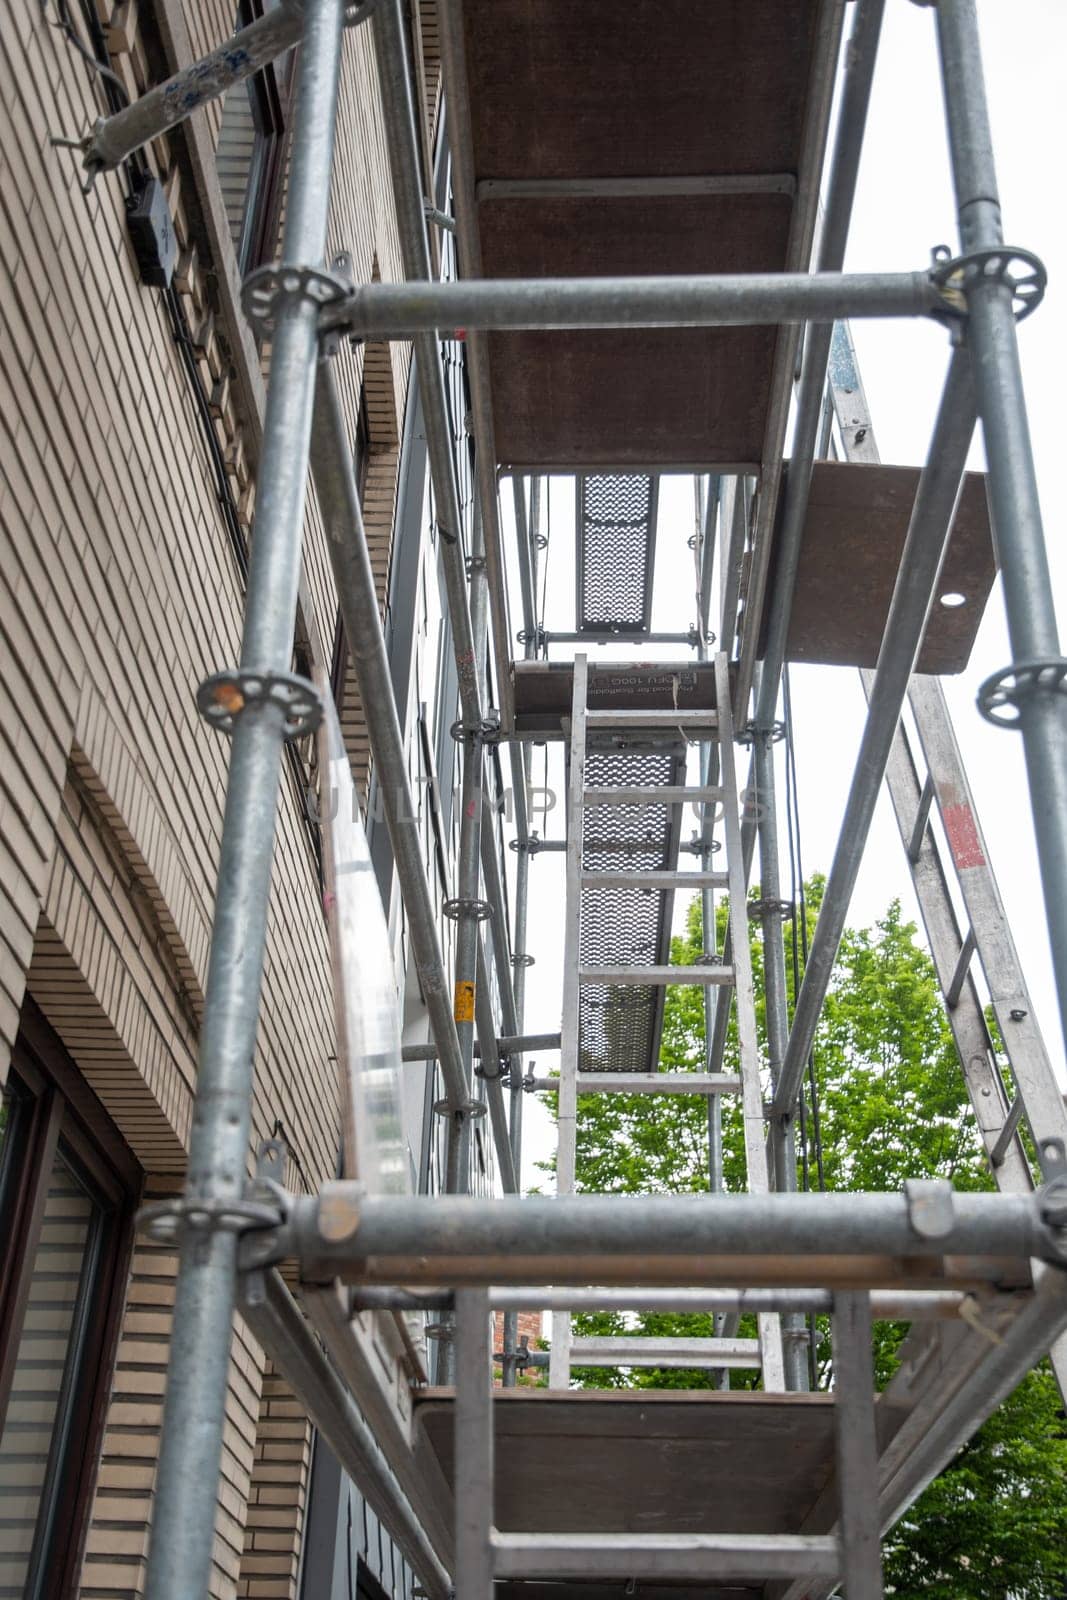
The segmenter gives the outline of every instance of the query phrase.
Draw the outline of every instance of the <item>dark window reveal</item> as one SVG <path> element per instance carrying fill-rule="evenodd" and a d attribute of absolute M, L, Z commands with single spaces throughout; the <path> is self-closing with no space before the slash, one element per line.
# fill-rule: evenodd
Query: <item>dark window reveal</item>
<path fill-rule="evenodd" d="M 140 1170 L 45 1024 L 28 1001 L 0 1106 L 0 1505 L 0 1596 L 5 1600 L 48 1600 L 73 1592 L 91 1498 L 127 1267 L 133 1212 L 140 1186 Z"/>

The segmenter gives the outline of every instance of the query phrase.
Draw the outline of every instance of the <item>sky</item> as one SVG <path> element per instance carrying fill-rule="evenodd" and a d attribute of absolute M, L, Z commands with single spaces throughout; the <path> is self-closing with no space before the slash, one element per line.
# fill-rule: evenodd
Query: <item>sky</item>
<path fill-rule="evenodd" d="M 1062 623 L 1067 580 L 1067 549 L 1061 534 L 1067 502 L 1061 475 L 1061 363 L 1067 340 L 1067 219 L 1053 172 L 1067 144 L 1067 0 L 980 0 L 978 6 L 1006 239 L 1039 254 L 1051 281 L 1044 303 L 1020 329 L 1020 349 L 1054 585 Z M 846 270 L 914 270 L 925 265 L 935 244 L 958 245 L 938 74 L 933 15 L 928 7 L 890 0 L 886 12 L 846 262 Z M 943 680 L 974 795 L 1038 1019 L 1061 1081 L 1067 1084 L 1063 1044 L 1052 978 L 1020 736 L 985 724 L 974 705 L 978 684 L 1010 660 L 999 580 L 991 597 L 969 665 L 959 677 Z M 852 774 L 865 708 L 857 673 L 851 669 L 793 669 L 795 734 L 805 871 L 828 870 Z M 947 336 L 927 322 L 854 323 L 853 333 L 882 461 L 919 466 L 924 460 L 948 358 Z M 532 861 L 528 949 L 537 959 L 527 976 L 526 1030 L 547 1032 L 558 1026 L 562 985 L 563 858 L 545 853 Z M 691 556 L 685 545 L 694 527 L 692 480 L 678 478 L 661 485 L 654 626 L 682 630 L 690 624 Z M 898 896 L 908 915 L 920 921 L 893 813 L 883 793 L 851 905 L 849 924 L 867 926 Z M 573 628 L 573 482 L 559 478 L 552 483 L 547 622 L 559 629 Z M 527 1097 L 523 1183 L 552 1187 L 536 1167 L 555 1143 L 551 1123 L 532 1095 Z M 560 751 L 549 751 L 548 783 L 562 796 Z M 564 818 L 560 809 L 542 822 L 545 835 L 561 837 Z M 538 1076 L 558 1070 L 558 1054 L 536 1061 Z M 970 465 L 978 471 L 985 465 L 978 431 Z M 545 752 L 535 751 L 534 783 L 543 782 Z"/>

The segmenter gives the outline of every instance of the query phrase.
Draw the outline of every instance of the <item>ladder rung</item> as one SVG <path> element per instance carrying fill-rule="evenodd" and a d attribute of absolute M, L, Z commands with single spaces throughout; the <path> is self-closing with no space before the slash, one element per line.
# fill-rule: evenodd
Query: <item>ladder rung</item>
<path fill-rule="evenodd" d="M 631 1073 L 589 1072 L 577 1074 L 576 1089 L 578 1094 L 600 1093 L 681 1094 L 713 1095 L 742 1093 L 741 1076 L 728 1074 L 664 1073 Z M 528 1080 L 526 1086 L 536 1091 L 558 1092 L 561 1081 L 559 1074 Z"/>
<path fill-rule="evenodd" d="M 588 1072 L 577 1075 L 577 1092 L 676 1094 L 698 1094 L 707 1095 L 741 1093 L 741 1076 L 729 1074 L 667 1073 L 610 1073 Z"/>
<path fill-rule="evenodd" d="M 598 727 L 620 727 L 624 728 L 643 727 L 659 728 L 718 727 L 718 712 L 710 709 L 674 711 L 668 708 L 658 709 L 641 708 L 624 710 L 600 709 L 588 709 L 586 713 L 587 725 Z"/>
<path fill-rule="evenodd" d="M 608 888 L 636 887 L 651 890 L 658 890 L 713 887 L 727 887 L 728 875 L 724 872 L 686 872 L 653 870 L 649 871 L 631 870 L 615 872 L 607 871 L 581 873 L 582 886 Z"/>
<path fill-rule="evenodd" d="M 650 1367 L 673 1367 L 708 1366 L 758 1368 L 762 1363 L 759 1340 L 745 1338 L 685 1337 L 606 1336 L 600 1337 L 573 1338 L 570 1347 L 572 1366 L 588 1365 Z"/>
<path fill-rule="evenodd" d="M 706 1582 L 710 1577 L 744 1580 L 806 1576 L 838 1578 L 841 1558 L 837 1539 L 829 1535 L 770 1534 L 586 1533 L 503 1533 L 494 1528 L 490 1533 L 494 1573 L 501 1577 L 572 1579 L 603 1576 L 605 1570 L 642 1578 L 648 1576 Z"/>
<path fill-rule="evenodd" d="M 648 785 L 628 787 L 589 788 L 584 791 L 582 798 L 584 806 L 605 805 L 617 805 L 622 806 L 652 804 L 668 804 L 672 805 L 692 803 L 698 805 L 723 801 L 724 792 L 721 787 L 673 785 Z"/>
<path fill-rule="evenodd" d="M 1015 1137 L 1023 1109 L 1023 1099 L 1021 1094 L 1017 1092 L 1014 1101 L 1009 1109 L 1004 1123 L 989 1153 L 990 1164 L 996 1169 L 1003 1163 L 1007 1151 Z"/>
<path fill-rule="evenodd" d="M 579 968 L 579 982 L 586 984 L 598 984 L 610 986 L 644 985 L 732 985 L 734 981 L 734 967 L 721 965 L 699 965 L 685 966 L 652 965 L 620 967 L 614 966 Z"/>

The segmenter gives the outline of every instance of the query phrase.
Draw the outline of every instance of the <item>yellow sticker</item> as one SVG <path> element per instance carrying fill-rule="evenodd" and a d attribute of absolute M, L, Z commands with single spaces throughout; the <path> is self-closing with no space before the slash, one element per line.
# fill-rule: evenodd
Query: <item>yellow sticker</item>
<path fill-rule="evenodd" d="M 475 1009 L 475 983 L 470 981 L 459 981 L 455 983 L 454 996 L 454 1020 L 458 1023 L 469 1023 L 474 1021 Z"/>

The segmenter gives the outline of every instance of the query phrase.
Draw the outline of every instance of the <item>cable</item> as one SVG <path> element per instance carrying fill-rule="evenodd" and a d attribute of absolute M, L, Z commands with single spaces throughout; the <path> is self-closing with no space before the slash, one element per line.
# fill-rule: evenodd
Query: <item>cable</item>
<path fill-rule="evenodd" d="M 113 97 L 118 95 L 120 104 L 111 103 L 110 109 L 115 110 L 123 109 L 131 103 L 129 93 L 119 77 L 101 57 L 102 51 L 106 50 L 103 31 L 98 19 L 86 10 L 85 19 L 93 40 L 93 50 L 89 49 L 80 38 L 70 15 L 68 0 L 55 0 L 58 22 L 51 24 L 64 34 L 68 42 L 85 60 L 90 66 L 113 90 L 113 95 L 108 95 L 109 102 L 113 102 Z"/>

